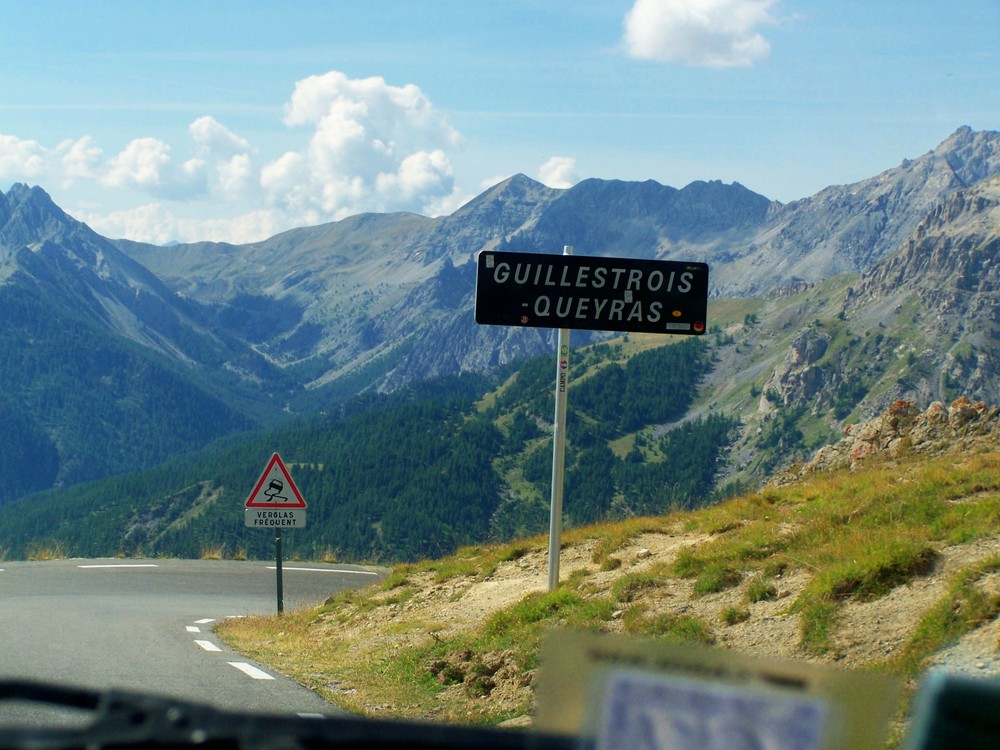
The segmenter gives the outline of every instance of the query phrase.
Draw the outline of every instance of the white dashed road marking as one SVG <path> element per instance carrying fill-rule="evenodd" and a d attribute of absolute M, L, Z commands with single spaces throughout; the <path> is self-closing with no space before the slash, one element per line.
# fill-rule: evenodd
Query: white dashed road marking
<path fill-rule="evenodd" d="M 156 564 L 139 564 L 117 563 L 112 563 L 110 564 L 85 564 L 76 566 L 80 569 L 98 569 L 121 568 L 155 568 L 159 566 Z"/>
<path fill-rule="evenodd" d="M 273 680 L 274 677 L 254 666 L 243 662 L 227 662 L 232 666 L 240 670 L 253 679 L 262 680 Z"/>
<path fill-rule="evenodd" d="M 345 574 L 368 575 L 379 575 L 376 572 L 339 569 L 315 568 L 282 566 L 283 571 L 300 571 L 313 572 L 336 573 Z M 270 570 L 276 570 L 276 566 L 266 566 Z"/>
<path fill-rule="evenodd" d="M 246 662 L 226 662 L 253 679 L 260 680 L 274 680 L 275 678 L 266 672 Z M 198 639 L 194 639 L 194 643 L 207 652 L 222 652 L 221 648 L 211 641 Z M 200 628 L 196 625 L 187 625 L 186 630 L 190 633 L 201 633 Z M 212 618 L 205 618 L 194 622 L 201 624 L 206 624 L 216 621 Z"/>

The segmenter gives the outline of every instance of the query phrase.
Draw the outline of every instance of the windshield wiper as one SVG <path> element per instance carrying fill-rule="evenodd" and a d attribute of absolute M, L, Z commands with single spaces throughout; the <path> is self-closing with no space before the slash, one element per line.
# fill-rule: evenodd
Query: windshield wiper
<path fill-rule="evenodd" d="M 405 750 L 454 750 L 461 747 L 488 750 L 569 750 L 576 745 L 573 737 L 530 732 L 389 720 L 371 720 L 352 717 L 307 718 L 231 712 L 196 703 L 143 693 L 117 690 L 95 691 L 21 680 L 0 680 L 0 703 L 23 702 L 44 707 L 78 709 L 92 714 L 92 720 L 83 727 L 4 727 L 0 735 L 0 750 L 166 750 L 170 748 L 197 748 L 201 750 L 298 750 L 399 748 Z"/>

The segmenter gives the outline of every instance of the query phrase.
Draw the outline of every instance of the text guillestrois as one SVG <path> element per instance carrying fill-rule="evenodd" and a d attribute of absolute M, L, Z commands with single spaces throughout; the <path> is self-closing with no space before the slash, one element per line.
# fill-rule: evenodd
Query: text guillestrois
<path fill-rule="evenodd" d="M 665 273 L 658 269 L 647 271 L 638 268 L 592 267 L 584 265 L 574 269 L 565 266 L 560 269 L 553 264 L 535 263 L 515 263 L 499 262 L 493 268 L 493 280 L 498 284 L 510 283 L 520 286 L 570 287 L 575 289 L 588 288 L 598 290 L 610 289 L 616 291 L 687 293 L 691 291 L 694 274 L 688 271 L 679 273 L 672 271 Z"/>

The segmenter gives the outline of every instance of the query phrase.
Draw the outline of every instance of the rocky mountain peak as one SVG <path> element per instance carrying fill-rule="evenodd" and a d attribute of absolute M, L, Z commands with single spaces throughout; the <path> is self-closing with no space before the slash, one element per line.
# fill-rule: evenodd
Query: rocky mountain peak
<path fill-rule="evenodd" d="M 560 191 L 549 187 L 522 174 L 518 173 L 492 187 L 466 204 L 453 214 L 451 218 L 457 218 L 481 214 L 484 209 L 501 204 L 509 204 L 518 205 L 543 203 L 547 205 Z"/>
<path fill-rule="evenodd" d="M 185 362 L 195 361 L 187 348 L 213 353 L 221 348 L 216 336 L 198 323 L 199 312 L 173 294 L 153 273 L 118 249 L 115 245 L 60 209 L 43 189 L 16 183 L 0 201 L 5 210 L 0 215 L 0 279 L 10 279 L 48 297 L 52 304 L 70 308 L 113 330 L 118 334 Z M 181 343 L 174 340 L 183 329 L 189 330 Z"/>
<path fill-rule="evenodd" d="M 16 204 L 32 201 L 49 204 L 53 206 L 55 205 L 46 191 L 38 186 L 30 186 L 25 183 L 14 183 L 9 190 L 7 194 L 7 198 L 9 202 Z"/>
<path fill-rule="evenodd" d="M 0 248 L 15 249 L 37 243 L 41 240 L 61 235 L 77 223 L 53 202 L 50 196 L 40 187 L 17 183 L 10 188 L 6 195 L 0 192 Z"/>
<path fill-rule="evenodd" d="M 966 186 L 970 186 L 992 175 L 1000 173 L 1000 131 L 975 131 L 967 126 L 962 126 L 946 139 L 932 152 L 935 157 L 944 159 L 960 182 Z"/>

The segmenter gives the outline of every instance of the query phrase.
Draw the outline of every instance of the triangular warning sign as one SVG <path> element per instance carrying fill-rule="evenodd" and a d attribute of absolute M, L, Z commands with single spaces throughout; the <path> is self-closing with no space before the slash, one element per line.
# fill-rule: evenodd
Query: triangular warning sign
<path fill-rule="evenodd" d="M 245 504 L 246 508 L 306 508 L 306 504 L 279 455 L 274 453 L 256 483 Z"/>

